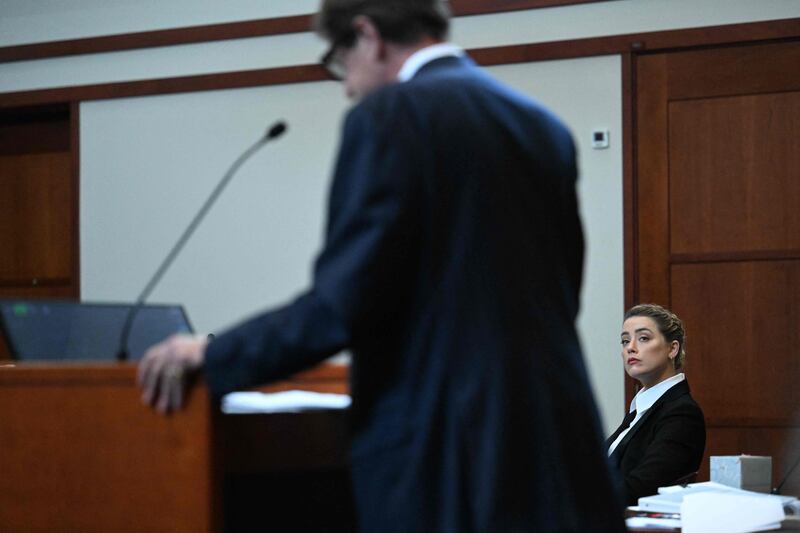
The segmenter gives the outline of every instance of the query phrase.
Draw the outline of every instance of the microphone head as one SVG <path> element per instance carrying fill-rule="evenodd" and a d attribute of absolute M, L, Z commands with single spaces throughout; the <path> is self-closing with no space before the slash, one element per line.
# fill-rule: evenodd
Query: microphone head
<path fill-rule="evenodd" d="M 286 122 L 281 120 L 272 125 L 267 132 L 266 137 L 267 140 L 271 140 L 276 138 L 284 134 L 287 129 L 287 125 Z"/>

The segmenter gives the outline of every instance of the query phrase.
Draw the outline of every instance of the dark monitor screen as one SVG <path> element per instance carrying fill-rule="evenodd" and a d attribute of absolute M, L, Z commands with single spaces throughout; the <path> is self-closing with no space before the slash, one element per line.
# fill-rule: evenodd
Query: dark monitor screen
<path fill-rule="evenodd" d="M 13 358 L 23 361 L 107 361 L 115 359 L 119 350 L 121 331 L 128 312 L 134 306 L 122 304 L 87 303 L 58 300 L 0 300 L 0 325 L 6 337 Z M 192 329 L 182 305 L 149 305 L 140 306 L 133 320 L 127 347 L 130 361 L 140 359 L 148 347 L 163 340 L 174 333 L 191 333 Z"/>

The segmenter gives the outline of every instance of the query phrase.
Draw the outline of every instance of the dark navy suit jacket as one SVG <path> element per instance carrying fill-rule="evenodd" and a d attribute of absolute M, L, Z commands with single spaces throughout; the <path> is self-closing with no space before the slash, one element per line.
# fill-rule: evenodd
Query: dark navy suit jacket
<path fill-rule="evenodd" d="M 380 532 L 622 531 L 622 518 L 611 488 L 599 425 L 574 325 L 578 307 L 583 251 L 575 188 L 577 156 L 567 129 L 545 109 L 487 76 L 467 58 L 439 58 L 423 67 L 412 80 L 384 87 L 366 97 L 347 115 L 329 201 L 329 217 L 323 250 L 316 261 L 312 287 L 287 306 L 256 317 L 216 339 L 207 349 L 207 381 L 215 396 L 261 382 L 282 378 L 346 348 L 352 351 L 352 474 L 361 530 Z"/>
<path fill-rule="evenodd" d="M 687 381 L 681 381 L 666 391 L 644 414 L 617 446 L 610 457 L 613 466 L 619 469 L 624 482 L 627 505 L 636 505 L 640 497 L 656 494 L 659 487 L 673 485 L 680 479 L 698 471 L 703 456 L 706 436 L 704 417 L 699 405 L 692 399 Z M 625 419 L 618 429 L 606 440 L 606 450 L 629 424 Z"/>

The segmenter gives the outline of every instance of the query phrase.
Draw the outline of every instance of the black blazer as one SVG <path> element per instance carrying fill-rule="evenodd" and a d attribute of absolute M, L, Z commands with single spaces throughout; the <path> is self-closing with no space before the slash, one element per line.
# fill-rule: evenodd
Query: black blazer
<path fill-rule="evenodd" d="M 409 82 L 392 84 L 370 94 L 347 114 L 329 200 L 329 215 L 323 250 L 316 261 L 311 288 L 286 306 L 258 316 L 219 337 L 207 348 L 206 380 L 214 396 L 291 374 L 348 347 L 351 351 L 352 476 L 360 529 L 370 532 L 573 531 L 623 531 L 621 503 L 615 501 L 598 420 L 574 326 L 580 289 L 583 248 L 575 191 L 576 167 L 574 146 L 568 130 L 544 108 L 491 78 L 466 58 L 449 57 L 428 63 Z"/>
<path fill-rule="evenodd" d="M 654 403 L 617 446 L 610 458 L 612 465 L 619 469 L 623 478 L 627 504 L 636 505 L 639 497 L 656 494 L 659 487 L 671 485 L 682 478 L 698 470 L 703 456 L 706 437 L 704 417 L 700 407 L 691 396 L 688 383 L 684 380 L 671 388 Z M 628 425 L 625 421 L 606 441 L 606 449 Z"/>

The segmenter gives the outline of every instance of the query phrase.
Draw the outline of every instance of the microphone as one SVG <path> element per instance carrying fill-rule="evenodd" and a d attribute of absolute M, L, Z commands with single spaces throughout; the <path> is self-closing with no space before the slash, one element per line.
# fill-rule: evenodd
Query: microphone
<path fill-rule="evenodd" d="M 279 137 L 285 133 L 287 126 L 284 121 L 278 121 L 268 129 L 264 135 L 236 159 L 212 192 L 163 261 L 127 313 L 120 336 L 117 360 L 122 362 L 128 359 L 128 345 L 131 327 L 135 317 L 150 294 L 201 222 L 229 182 L 239 169 L 252 155 L 269 142 Z"/>

